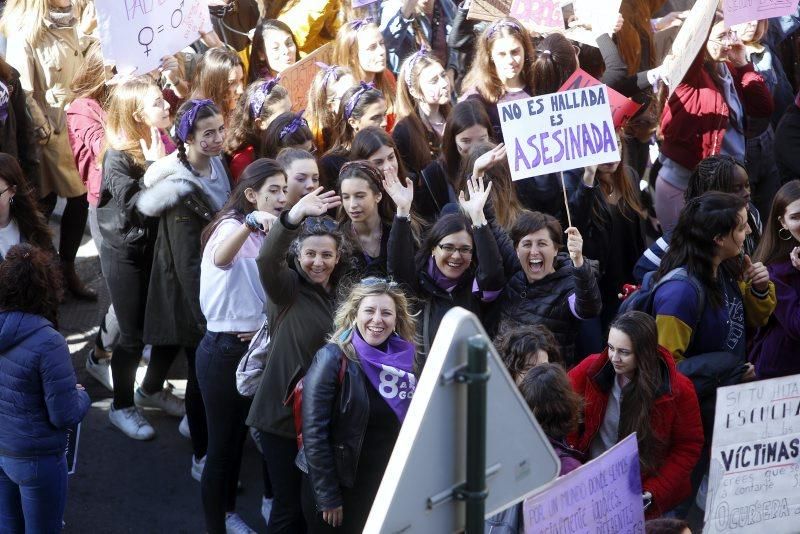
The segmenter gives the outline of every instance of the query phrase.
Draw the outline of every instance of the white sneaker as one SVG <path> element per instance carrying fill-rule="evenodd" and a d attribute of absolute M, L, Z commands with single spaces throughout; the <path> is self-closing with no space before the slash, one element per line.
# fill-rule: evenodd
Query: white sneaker
<path fill-rule="evenodd" d="M 226 516 L 225 525 L 227 534 L 256 534 L 256 531 L 252 530 L 237 513 L 231 513 Z"/>
<path fill-rule="evenodd" d="M 262 496 L 261 514 L 266 524 L 269 524 L 270 514 L 271 516 L 271 511 L 273 503 L 273 499 L 269 499 Z"/>
<path fill-rule="evenodd" d="M 96 352 L 92 348 L 87 356 L 85 367 L 87 372 L 107 389 L 113 392 L 113 382 L 110 364 L 111 360 L 109 359 L 98 359 L 97 364 L 92 360 Z"/>
<path fill-rule="evenodd" d="M 182 417 L 186 414 L 184 401 L 176 396 L 172 392 L 172 386 L 169 386 L 156 393 L 145 394 L 140 387 L 136 389 L 134 396 L 134 401 L 137 406 L 142 407 L 148 407 L 160 409 L 170 415 L 177 417 Z"/>
<path fill-rule="evenodd" d="M 118 428 L 130 438 L 138 440 L 151 440 L 155 435 L 155 431 L 137 407 L 134 406 L 118 410 L 114 408 L 112 404 L 109 414 L 109 418 L 112 424 Z"/>
<path fill-rule="evenodd" d="M 178 430 L 181 435 L 188 439 L 191 439 L 191 434 L 187 416 L 185 414 L 180 422 Z"/>
<path fill-rule="evenodd" d="M 206 461 L 206 455 L 199 460 L 196 459 L 194 455 L 192 457 L 191 475 L 196 481 L 201 482 L 202 476 Z"/>

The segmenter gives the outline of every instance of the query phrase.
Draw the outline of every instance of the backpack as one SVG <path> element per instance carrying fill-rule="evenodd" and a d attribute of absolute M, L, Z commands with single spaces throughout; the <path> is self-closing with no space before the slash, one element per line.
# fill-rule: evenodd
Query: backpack
<path fill-rule="evenodd" d="M 293 416 L 298 450 L 302 449 L 303 445 L 302 429 L 303 427 L 302 406 L 303 394 L 303 380 L 305 372 L 300 368 L 290 382 L 289 388 L 289 392 L 284 400 L 284 406 L 291 406 L 293 412 Z M 342 354 L 338 376 L 338 387 L 340 388 L 343 383 L 347 366 L 347 358 Z"/>
<path fill-rule="evenodd" d="M 619 307 L 618 315 L 631 311 L 640 311 L 655 317 L 654 310 L 654 298 L 658 288 L 665 283 L 671 281 L 689 281 L 698 295 L 699 308 L 698 321 L 702 317 L 706 303 L 705 292 L 703 285 L 695 277 L 688 273 L 684 267 L 679 267 L 670 271 L 657 282 L 654 281 L 656 271 L 652 271 L 645 274 L 641 286 L 628 295 Z M 692 335 L 688 344 L 691 345 L 696 328 L 692 328 Z"/>

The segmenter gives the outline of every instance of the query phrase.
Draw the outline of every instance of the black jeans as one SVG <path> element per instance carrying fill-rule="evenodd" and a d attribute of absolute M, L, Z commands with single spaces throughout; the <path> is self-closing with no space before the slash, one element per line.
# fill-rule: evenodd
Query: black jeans
<path fill-rule="evenodd" d="M 88 217 L 88 210 L 89 206 L 86 194 L 75 197 L 67 198 L 60 225 L 59 256 L 63 262 L 74 262 L 82 239 Z M 50 217 L 57 203 L 58 195 L 53 192 L 39 200 L 39 205 L 46 218 Z"/>
<path fill-rule="evenodd" d="M 116 312 L 120 332 L 118 344 L 115 348 L 111 364 L 112 375 L 114 386 L 114 409 L 128 408 L 134 405 L 134 394 L 133 389 L 137 370 L 144 345 L 142 339 L 145 308 L 152 260 L 152 249 L 138 250 L 134 249 L 120 250 L 103 245 L 100 251 L 100 257 L 111 300 Z M 154 349 L 151 355 L 151 362 L 147 374 L 150 381 L 162 384 L 175 355 Z"/>
<path fill-rule="evenodd" d="M 235 374 L 237 364 L 247 349 L 249 343 L 241 341 L 233 334 L 206 332 L 198 348 L 196 357 L 197 379 L 205 407 L 208 432 L 208 453 L 201 483 L 201 492 L 207 529 L 210 534 L 225 533 L 225 513 L 235 511 L 237 485 L 239 477 L 243 447 L 247 434 L 246 418 L 250 408 L 251 400 L 240 395 L 236 389 Z"/>
<path fill-rule="evenodd" d="M 289 439 L 265 432 L 260 432 L 260 438 L 263 454 L 265 459 L 274 497 L 270 518 L 267 528 L 268 534 L 292 534 L 305 532 L 306 528 L 301 505 L 301 495 L 302 473 L 294 464 L 297 453 L 297 444 L 295 439 Z"/>

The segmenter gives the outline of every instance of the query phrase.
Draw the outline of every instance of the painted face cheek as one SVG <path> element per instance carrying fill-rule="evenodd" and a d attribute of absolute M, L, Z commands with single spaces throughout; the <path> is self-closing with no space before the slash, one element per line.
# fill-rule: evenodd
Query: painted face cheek
<path fill-rule="evenodd" d="M 208 150 L 209 146 L 208 142 L 206 141 L 201 141 L 200 144 L 201 148 L 205 151 Z"/>

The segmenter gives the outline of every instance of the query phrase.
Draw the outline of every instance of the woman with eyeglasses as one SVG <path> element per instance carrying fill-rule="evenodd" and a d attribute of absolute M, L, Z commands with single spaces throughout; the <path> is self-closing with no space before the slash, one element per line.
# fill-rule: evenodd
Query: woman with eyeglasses
<path fill-rule="evenodd" d="M 385 181 L 384 188 L 398 207 L 390 233 L 388 248 L 388 268 L 391 275 L 406 286 L 419 300 L 418 328 L 420 332 L 420 347 L 416 369 L 420 372 L 444 316 L 453 306 L 461 306 L 482 317 L 487 304 L 496 299 L 506 282 L 503 264 L 495 237 L 484 213 L 484 207 L 491 191 L 491 183 L 485 185 L 481 175 L 467 181 L 467 191 L 462 191 L 459 198 L 460 212 L 455 204 L 448 206 L 445 212 L 425 234 L 419 247 L 415 246 L 411 223 L 411 210 L 414 194 L 413 182 L 406 177 L 405 186 L 397 179 Z"/>
<path fill-rule="evenodd" d="M 260 442 L 273 492 L 273 502 L 268 527 L 268 532 L 305 532 L 305 526 L 301 506 L 301 473 L 294 464 L 298 452 L 292 407 L 284 405 L 284 398 L 294 378 L 310 368 L 314 354 L 324 345 L 332 324 L 335 311 L 335 288 L 339 280 L 338 265 L 341 259 L 342 237 L 333 221 L 319 217 L 342 203 L 333 191 L 324 192 L 321 187 L 297 200 L 290 210 L 284 210 L 272 226 L 256 260 L 261 281 L 267 296 L 266 306 L 271 338 L 267 361 L 259 387 L 254 397 L 246 423 L 260 431 Z"/>
<path fill-rule="evenodd" d="M 704 436 L 698 401 L 692 382 L 677 370 L 671 353 L 659 345 L 655 319 L 643 312 L 633 311 L 620 315 L 611 325 L 606 349 L 601 353 L 589 356 L 568 373 L 573 388 L 584 400 L 583 423 L 578 432 L 569 437 L 570 444 L 594 460 L 628 435 L 636 431 L 643 493 L 647 519 L 658 517 L 672 509 L 691 494 L 689 476 L 700 456 Z"/>
<path fill-rule="evenodd" d="M 417 384 L 413 370 L 415 351 L 415 320 L 407 297 L 396 283 L 371 277 L 354 286 L 336 312 L 333 332 L 325 346 L 318 351 L 303 381 L 303 447 L 298 455 L 297 464 L 303 472 L 303 510 L 310 533 L 340 532 L 349 533 L 362 532 Z"/>

